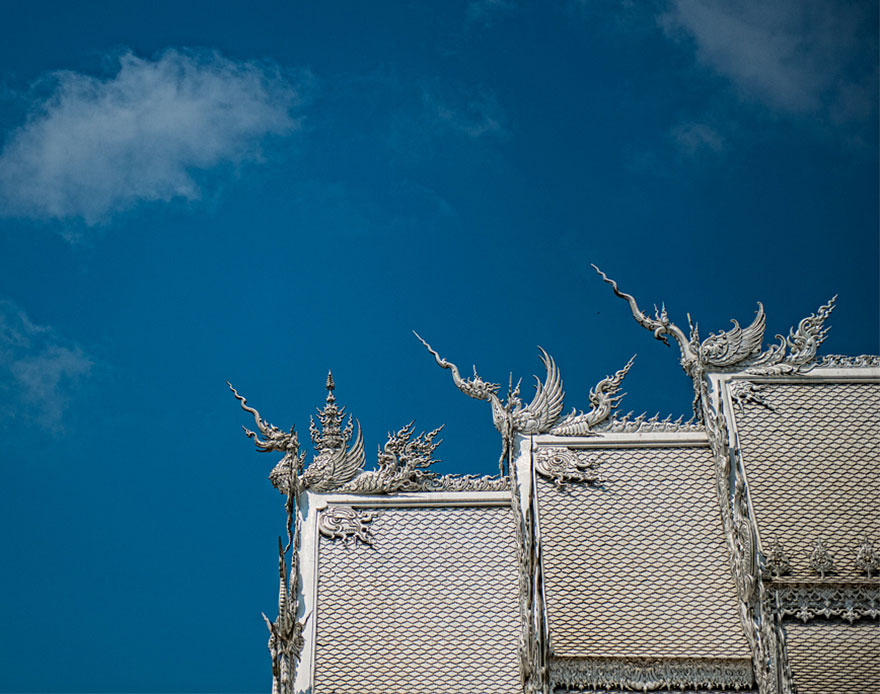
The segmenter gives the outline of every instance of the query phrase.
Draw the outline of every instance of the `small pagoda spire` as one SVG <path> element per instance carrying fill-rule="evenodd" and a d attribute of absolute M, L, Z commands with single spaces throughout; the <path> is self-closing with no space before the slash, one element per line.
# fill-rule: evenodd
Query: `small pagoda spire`
<path fill-rule="evenodd" d="M 324 408 L 319 410 L 317 416 L 320 423 L 320 429 L 316 424 L 313 417 L 310 417 L 310 434 L 315 447 L 319 452 L 339 450 L 348 444 L 352 434 L 352 426 L 350 418 L 348 424 L 343 428 L 343 422 L 346 408 L 337 406 L 334 394 L 335 384 L 332 374 L 329 370 L 325 386 L 327 391 Z"/>

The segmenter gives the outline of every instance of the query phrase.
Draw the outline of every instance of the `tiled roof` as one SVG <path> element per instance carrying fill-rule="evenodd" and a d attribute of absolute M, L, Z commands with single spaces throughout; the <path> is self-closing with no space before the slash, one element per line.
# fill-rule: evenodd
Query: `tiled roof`
<path fill-rule="evenodd" d="M 314 682 L 314 694 L 512 694 L 521 691 L 518 664 L 519 615 L 517 547 L 512 512 L 508 506 L 449 508 L 403 508 L 378 510 L 370 525 L 371 546 L 320 537 L 318 565 L 317 634 Z"/>
<path fill-rule="evenodd" d="M 785 624 L 788 657 L 794 683 L 798 694 L 866 694 L 870 692 L 880 692 L 880 621 L 870 620 L 848 624 L 821 620 L 807 623 L 789 622 Z"/>
<path fill-rule="evenodd" d="M 877 543 L 880 537 L 880 384 L 865 383 L 783 384 L 762 383 L 755 386 L 754 397 L 741 400 L 733 409 L 752 504 L 764 551 L 777 541 L 790 562 L 792 576 L 811 577 L 809 557 L 816 541 L 821 539 L 833 558 L 836 576 L 858 575 L 855 559 L 860 540 L 865 536 Z"/>
<path fill-rule="evenodd" d="M 537 490 L 549 629 L 554 656 L 570 658 L 712 658 L 750 661 L 750 652 L 742 629 L 715 488 L 713 462 L 709 449 L 700 447 L 661 448 L 591 448 L 588 453 L 596 458 L 602 481 L 599 487 L 581 483 L 558 485 L 538 477 Z"/>

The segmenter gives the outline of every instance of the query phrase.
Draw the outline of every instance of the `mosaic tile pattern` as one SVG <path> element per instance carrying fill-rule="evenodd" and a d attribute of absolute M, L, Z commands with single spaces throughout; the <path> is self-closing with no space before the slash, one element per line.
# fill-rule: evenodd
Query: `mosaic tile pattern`
<path fill-rule="evenodd" d="M 721 658 L 751 660 L 738 614 L 737 599 L 720 518 L 711 453 L 707 448 L 590 449 L 600 460 L 601 488 L 585 484 L 566 484 L 560 489 L 542 477 L 537 481 L 548 615 L 553 653 L 560 657 Z"/>
<path fill-rule="evenodd" d="M 864 620 L 851 625 L 844 623 L 820 620 L 807 623 L 789 622 L 785 624 L 789 661 L 797 694 L 867 694 L 871 692 L 880 692 L 880 620 Z"/>
<path fill-rule="evenodd" d="M 499 507 L 381 509 L 371 524 L 372 546 L 320 537 L 319 549 L 315 694 L 518 694 L 521 690 L 518 665 L 518 641 L 520 629 L 515 528 L 511 508 Z"/>
<path fill-rule="evenodd" d="M 821 538 L 834 560 L 836 577 L 860 576 L 855 563 L 859 540 L 866 535 L 880 549 L 880 384 L 758 384 L 757 394 L 761 402 L 745 402 L 733 408 L 752 503 L 763 546 L 778 540 L 790 562 L 793 576 L 810 577 L 809 555 L 815 540 Z"/>

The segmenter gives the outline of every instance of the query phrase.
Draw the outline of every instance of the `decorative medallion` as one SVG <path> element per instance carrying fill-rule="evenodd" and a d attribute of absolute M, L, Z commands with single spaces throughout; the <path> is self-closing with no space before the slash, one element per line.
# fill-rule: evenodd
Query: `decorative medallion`
<path fill-rule="evenodd" d="M 341 539 L 346 546 L 350 538 L 356 547 L 358 541 L 371 547 L 372 543 L 369 524 L 378 516 L 378 512 L 357 510 L 349 506 L 331 506 L 321 513 L 318 522 L 318 527 L 320 534 L 332 540 Z"/>
<path fill-rule="evenodd" d="M 598 452 L 591 450 L 555 447 L 551 448 L 542 448 L 537 451 L 535 469 L 538 474 L 553 481 L 557 487 L 561 489 L 564 482 L 587 483 L 597 483 L 601 481 L 598 469 L 601 462 Z"/>

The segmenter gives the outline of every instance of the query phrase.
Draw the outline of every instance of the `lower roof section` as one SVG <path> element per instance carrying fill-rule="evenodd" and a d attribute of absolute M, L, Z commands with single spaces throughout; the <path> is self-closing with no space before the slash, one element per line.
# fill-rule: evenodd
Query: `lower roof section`
<path fill-rule="evenodd" d="M 880 692 L 880 620 L 870 619 L 850 624 L 838 621 L 818 620 L 806 623 L 791 621 L 784 624 L 787 652 L 793 683 L 798 694 L 824 694 Z"/>
<path fill-rule="evenodd" d="M 521 691 L 517 645 L 520 633 L 518 551 L 510 502 L 492 506 L 456 506 L 362 507 L 331 504 L 318 513 L 316 544 L 317 601 L 314 608 L 315 640 L 313 683 L 315 694 L 341 692 L 363 694 L 513 694 Z"/>

